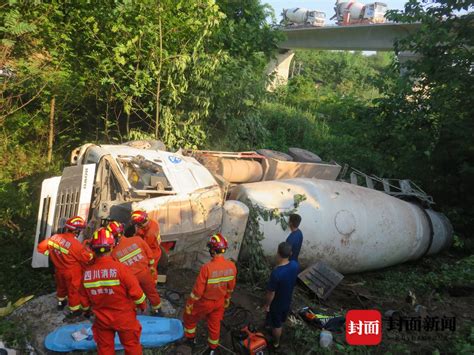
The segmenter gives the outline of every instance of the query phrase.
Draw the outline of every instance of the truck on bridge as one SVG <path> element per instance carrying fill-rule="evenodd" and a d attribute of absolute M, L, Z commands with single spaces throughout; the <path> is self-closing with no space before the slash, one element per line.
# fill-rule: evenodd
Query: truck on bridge
<path fill-rule="evenodd" d="M 326 14 L 323 12 L 316 10 L 310 10 L 303 8 L 292 8 L 288 9 L 284 9 L 281 15 L 282 19 L 281 24 L 287 27 L 294 27 L 307 26 L 320 27 L 324 26 L 325 22 Z"/>
<path fill-rule="evenodd" d="M 383 23 L 386 21 L 385 14 L 387 10 L 387 6 L 385 3 L 377 2 L 366 4 L 357 1 L 349 0 L 337 0 L 335 6 L 335 14 L 331 19 L 336 19 L 336 23 L 341 26 L 357 24 L 370 24 Z"/>
<path fill-rule="evenodd" d="M 385 3 L 377 2 L 365 4 L 352 0 L 337 0 L 334 8 L 335 14 L 330 20 L 336 19 L 336 24 L 340 26 L 359 24 L 377 24 L 386 22 L 385 15 L 388 6 Z M 281 25 L 288 28 L 301 27 L 322 27 L 325 25 L 326 13 L 316 10 L 310 10 L 298 7 L 296 8 L 283 9 L 282 15 Z"/>

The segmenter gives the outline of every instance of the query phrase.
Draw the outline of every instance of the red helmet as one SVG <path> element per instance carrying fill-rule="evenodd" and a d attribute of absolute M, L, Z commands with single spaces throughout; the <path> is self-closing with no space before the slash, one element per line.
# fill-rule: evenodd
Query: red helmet
<path fill-rule="evenodd" d="M 207 244 L 207 246 L 211 252 L 222 253 L 226 252 L 225 251 L 228 247 L 228 243 L 225 237 L 223 237 L 221 233 L 217 233 L 211 236 L 209 241 Z"/>
<path fill-rule="evenodd" d="M 92 238 L 90 243 L 90 247 L 94 250 L 98 250 L 101 252 L 109 251 L 115 244 L 115 240 L 111 232 L 105 228 L 103 227 L 95 231 Z"/>
<path fill-rule="evenodd" d="M 81 230 L 86 228 L 86 223 L 83 218 L 79 216 L 75 216 L 66 220 L 64 227 L 68 230 L 70 231 L 74 231 Z"/>
<path fill-rule="evenodd" d="M 122 235 L 124 232 L 124 224 L 116 221 L 112 221 L 108 224 L 107 229 L 108 231 L 112 233 L 113 236 L 116 237 Z"/>
<path fill-rule="evenodd" d="M 131 223 L 135 225 L 135 224 L 139 224 L 138 225 L 146 223 L 148 220 L 148 215 L 145 211 L 137 210 L 138 211 L 133 211 L 131 215 Z"/>

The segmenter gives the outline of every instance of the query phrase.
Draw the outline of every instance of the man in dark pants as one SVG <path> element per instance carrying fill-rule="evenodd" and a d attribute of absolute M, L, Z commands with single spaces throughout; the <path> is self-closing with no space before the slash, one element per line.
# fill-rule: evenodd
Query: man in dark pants
<path fill-rule="evenodd" d="M 292 254 L 289 260 L 293 260 L 298 262 L 298 258 L 302 245 L 303 239 L 303 235 L 299 227 L 301 220 L 301 216 L 297 214 L 290 214 L 289 219 L 289 225 L 291 232 L 285 241 L 290 244 L 292 248 Z"/>
<path fill-rule="evenodd" d="M 264 308 L 267 313 L 266 324 L 272 328 L 273 344 L 274 349 L 278 349 L 280 345 L 280 339 L 282 332 L 282 326 L 286 319 L 290 310 L 292 296 L 298 273 L 299 265 L 295 260 L 289 260 L 292 248 L 290 244 L 286 242 L 281 242 L 278 247 L 277 265 L 272 272 L 270 278 L 267 289 Z"/>

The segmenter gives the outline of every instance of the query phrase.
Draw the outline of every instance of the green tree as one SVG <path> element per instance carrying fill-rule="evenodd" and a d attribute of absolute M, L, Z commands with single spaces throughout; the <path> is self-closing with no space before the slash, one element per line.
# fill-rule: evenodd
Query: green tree
<path fill-rule="evenodd" d="M 391 164 L 394 173 L 412 177 L 420 181 L 427 191 L 434 194 L 435 199 L 449 214 L 459 231 L 468 233 L 467 227 L 474 222 L 473 198 L 474 164 L 474 144 L 472 138 L 474 134 L 474 98 L 472 91 L 474 84 L 474 55 L 472 49 L 474 45 L 474 14 L 465 11 L 472 10 L 472 1 L 461 0 L 445 0 L 433 2 L 422 2 L 410 0 L 403 11 L 393 11 L 390 15 L 391 20 L 399 22 L 421 22 L 421 29 L 405 39 L 398 42 L 396 46 L 396 52 L 407 51 L 419 54 L 419 60 L 409 62 L 406 66 L 408 75 L 404 76 L 379 103 L 379 108 L 375 114 L 380 135 L 378 146 L 381 151 L 394 158 Z"/>
<path fill-rule="evenodd" d="M 274 18 L 273 10 L 267 5 L 263 5 L 259 0 L 223 0 L 217 2 L 221 10 L 226 16 L 215 36 L 214 45 L 227 55 L 222 64 L 216 71 L 213 84 L 211 111 L 208 123 L 208 132 L 210 136 L 207 146 L 218 149 L 229 149 L 233 150 L 252 149 L 263 141 L 267 134 L 265 128 L 262 124 L 261 104 L 268 96 L 266 89 L 268 78 L 266 71 L 267 64 L 273 55 L 282 36 L 280 32 L 274 30 L 268 20 Z"/>

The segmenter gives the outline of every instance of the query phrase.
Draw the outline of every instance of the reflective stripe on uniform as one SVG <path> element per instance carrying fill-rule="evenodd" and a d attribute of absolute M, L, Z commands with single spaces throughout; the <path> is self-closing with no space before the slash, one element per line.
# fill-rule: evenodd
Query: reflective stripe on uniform
<path fill-rule="evenodd" d="M 232 274 L 231 276 L 227 276 L 215 278 L 208 279 L 208 284 L 214 284 L 224 282 L 232 281 L 234 278 L 234 276 Z"/>
<path fill-rule="evenodd" d="M 48 241 L 48 245 L 51 246 L 56 249 L 65 254 L 69 254 L 69 250 L 62 247 L 58 244 L 52 241 Z"/>
<path fill-rule="evenodd" d="M 189 328 L 191 329 L 185 328 L 184 327 L 184 332 L 190 334 L 194 334 L 196 331 L 196 327 L 192 328 Z"/>
<path fill-rule="evenodd" d="M 152 259 L 149 261 L 149 265 L 153 265 L 154 263 L 154 259 Z"/>
<path fill-rule="evenodd" d="M 44 255 L 48 256 L 49 255 L 49 251 L 47 249 L 44 253 Z"/>
<path fill-rule="evenodd" d="M 76 311 L 80 309 L 81 309 L 81 305 L 76 305 L 78 306 L 69 306 L 69 309 L 72 311 Z"/>
<path fill-rule="evenodd" d="M 128 254 L 127 254 L 118 260 L 121 262 L 123 262 L 135 256 L 140 253 L 142 252 L 141 248 L 139 248 L 137 249 L 132 252 Z"/>
<path fill-rule="evenodd" d="M 134 301 L 134 303 L 138 305 L 139 304 L 140 304 L 144 302 L 146 298 L 145 294 L 142 294 L 142 295 L 139 299 Z"/>
<path fill-rule="evenodd" d="M 82 306 L 82 309 L 85 311 L 87 311 L 91 308 L 88 306 L 86 307 Z"/>
<path fill-rule="evenodd" d="M 62 301 L 61 302 L 67 299 L 67 295 L 66 297 L 57 297 L 58 301 Z"/>
<path fill-rule="evenodd" d="M 207 339 L 207 340 L 209 344 L 216 345 L 220 344 L 219 343 L 219 339 L 215 340 L 213 340 L 210 338 Z"/>
<path fill-rule="evenodd" d="M 101 280 L 93 282 L 84 282 L 84 287 L 87 288 L 92 288 L 104 286 L 116 286 L 120 285 L 120 280 L 116 279 L 112 279 L 108 280 Z"/>
<path fill-rule="evenodd" d="M 201 298 L 199 297 L 193 294 L 195 293 L 191 292 L 190 295 L 190 297 L 194 300 L 198 300 Z"/>
<path fill-rule="evenodd" d="M 161 301 L 158 305 L 154 306 L 152 304 L 152 309 L 155 310 L 162 308 L 161 307 Z"/>

